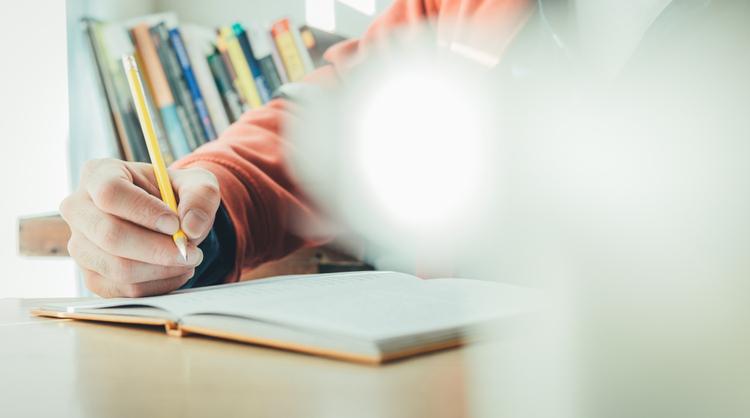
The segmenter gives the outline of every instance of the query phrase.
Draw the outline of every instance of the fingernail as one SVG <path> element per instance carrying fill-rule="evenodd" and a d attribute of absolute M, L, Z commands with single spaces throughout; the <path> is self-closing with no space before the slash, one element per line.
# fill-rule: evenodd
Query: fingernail
<path fill-rule="evenodd" d="M 161 232 L 165 234 L 172 234 L 176 233 L 179 228 L 179 223 L 176 217 L 171 215 L 161 215 L 157 220 L 155 224 L 156 229 Z"/>
<path fill-rule="evenodd" d="M 187 255 L 185 259 L 180 255 L 178 258 L 179 264 L 190 267 L 197 267 L 203 260 L 203 254 L 201 250 L 197 247 L 190 245 L 187 250 Z"/>
<path fill-rule="evenodd" d="M 198 239 L 210 226 L 208 217 L 204 211 L 197 209 L 190 209 L 182 220 L 182 230 L 192 239 Z"/>
<path fill-rule="evenodd" d="M 202 263 L 203 259 L 203 251 L 196 247 L 194 251 L 192 251 L 188 254 L 188 258 L 189 264 L 197 267 L 198 266 Z"/>

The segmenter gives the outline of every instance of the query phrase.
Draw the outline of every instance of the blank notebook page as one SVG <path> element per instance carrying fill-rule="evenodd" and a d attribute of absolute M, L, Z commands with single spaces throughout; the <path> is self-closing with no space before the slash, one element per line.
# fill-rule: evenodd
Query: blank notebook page
<path fill-rule="evenodd" d="M 182 317 L 193 314 L 219 314 L 243 317 L 266 322 L 375 340 L 462 326 L 529 310 L 534 299 L 532 290 L 503 284 L 461 279 L 442 279 L 424 280 L 405 274 L 390 272 L 353 272 L 324 275 L 289 276 L 185 291 L 163 296 L 131 299 L 122 299 L 67 305 L 79 309 L 101 308 L 134 305 L 159 307 Z"/>

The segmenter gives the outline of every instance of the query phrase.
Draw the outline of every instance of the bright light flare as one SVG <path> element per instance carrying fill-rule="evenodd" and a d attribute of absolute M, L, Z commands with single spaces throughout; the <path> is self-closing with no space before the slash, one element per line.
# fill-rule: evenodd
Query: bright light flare
<path fill-rule="evenodd" d="M 485 172 L 486 125 L 481 101 L 463 81 L 466 77 L 451 71 L 440 71 L 435 68 L 406 66 L 373 84 L 370 96 L 362 98 L 363 108 L 355 119 L 358 123 L 354 133 L 353 159 L 375 201 L 395 223 L 410 229 L 437 228 L 460 220 L 477 201 Z"/>

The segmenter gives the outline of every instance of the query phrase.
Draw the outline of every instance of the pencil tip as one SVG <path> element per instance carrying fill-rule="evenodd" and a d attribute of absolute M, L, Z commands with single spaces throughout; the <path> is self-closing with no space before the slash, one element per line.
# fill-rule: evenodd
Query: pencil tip
<path fill-rule="evenodd" d="M 180 253 L 183 257 L 186 262 L 187 260 L 187 251 L 186 242 L 183 240 L 176 240 L 176 245 Z"/>

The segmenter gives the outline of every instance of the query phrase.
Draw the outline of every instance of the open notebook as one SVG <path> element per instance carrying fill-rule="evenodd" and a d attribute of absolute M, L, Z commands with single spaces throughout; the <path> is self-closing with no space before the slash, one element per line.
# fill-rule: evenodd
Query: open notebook
<path fill-rule="evenodd" d="M 519 315 L 533 309 L 538 295 L 530 289 L 496 283 L 464 279 L 439 279 L 423 280 L 407 274 L 388 272 L 353 272 L 347 273 L 287 276 L 180 291 L 162 296 L 126 299 L 105 299 L 68 303 L 51 303 L 32 310 L 34 315 L 62 318 L 165 326 L 169 335 L 199 334 L 360 362 L 377 363 L 459 345 L 476 336 L 479 329 L 486 323 Z"/>

